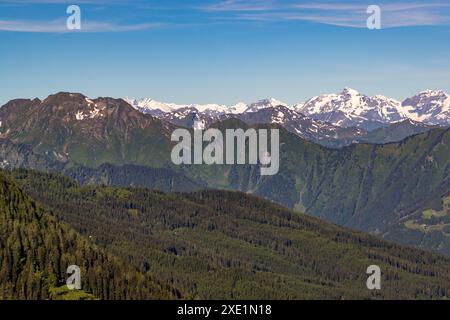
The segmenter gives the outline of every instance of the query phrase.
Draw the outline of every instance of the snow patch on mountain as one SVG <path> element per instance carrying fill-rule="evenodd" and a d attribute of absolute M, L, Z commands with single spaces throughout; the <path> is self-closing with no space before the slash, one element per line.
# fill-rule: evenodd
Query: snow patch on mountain
<path fill-rule="evenodd" d="M 78 121 L 79 119 L 79 121 L 84 119 L 85 118 L 85 114 L 84 116 L 83 111 L 78 111 L 75 116 Z"/>

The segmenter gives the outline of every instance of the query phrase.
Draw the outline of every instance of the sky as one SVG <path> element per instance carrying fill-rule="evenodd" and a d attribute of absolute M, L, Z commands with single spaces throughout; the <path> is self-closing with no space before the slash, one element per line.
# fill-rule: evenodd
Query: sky
<path fill-rule="evenodd" d="M 383 0 L 358 1 L 214 0 L 138 0 L 134 1 L 116 0 L 0 0 L 0 105 L 14 98 L 42 98 L 60 91 L 79 92 L 94 98 L 101 96 L 142 98 L 150 97 L 160 101 L 184 104 L 193 103 L 210 103 L 231 104 L 273 97 L 292 105 L 323 93 L 339 92 L 345 87 L 350 87 L 369 95 L 379 94 L 402 100 L 426 89 L 441 89 L 450 93 L 450 1 L 433 0 L 429 1 Z M 70 15 L 66 12 L 68 5 L 78 5 L 81 10 L 81 30 L 67 30 L 66 22 Z M 381 9 L 381 30 L 368 30 L 366 22 L 369 16 L 366 9 L 370 5 L 378 5 Z"/>

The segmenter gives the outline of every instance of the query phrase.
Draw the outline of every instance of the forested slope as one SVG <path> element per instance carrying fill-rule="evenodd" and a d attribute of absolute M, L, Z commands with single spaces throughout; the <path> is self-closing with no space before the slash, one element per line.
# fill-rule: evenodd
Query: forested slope
<path fill-rule="evenodd" d="M 69 265 L 78 265 L 81 269 L 82 289 L 86 294 L 77 295 L 82 298 L 115 299 L 167 299 L 180 297 L 180 293 L 168 285 L 162 284 L 148 274 L 140 273 L 136 268 L 113 256 L 84 238 L 67 226 L 60 223 L 32 201 L 8 178 L 0 172 L 0 299 L 43 299 L 56 298 L 57 293 L 61 291 L 58 287 L 63 287 L 68 276 L 65 271 Z"/>
<path fill-rule="evenodd" d="M 320 298 L 335 299 L 378 298 L 406 299 L 419 298 L 444 298 L 450 295 L 450 259 L 441 256 L 383 241 L 373 237 L 349 230 L 294 212 L 272 203 L 241 193 L 221 191 L 209 191 L 167 194 L 143 189 L 121 188 L 94 186 L 81 186 L 62 176 L 20 170 L 13 172 L 13 176 L 29 195 L 53 210 L 56 216 L 117 255 L 126 258 L 136 266 L 157 276 L 160 281 L 167 281 L 193 296 L 201 298 L 250 299 L 282 299 Z M 366 287 L 366 269 L 371 264 L 380 265 L 383 274 L 381 291 L 369 291 Z"/>

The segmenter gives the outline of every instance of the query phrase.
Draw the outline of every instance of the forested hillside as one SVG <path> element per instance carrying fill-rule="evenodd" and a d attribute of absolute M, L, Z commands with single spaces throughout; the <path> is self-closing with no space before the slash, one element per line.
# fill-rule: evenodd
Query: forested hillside
<path fill-rule="evenodd" d="M 0 299 L 58 299 L 63 294 L 69 294 L 63 287 L 68 276 L 65 271 L 69 265 L 77 265 L 81 268 L 82 292 L 71 292 L 72 298 L 125 299 L 168 299 L 180 297 L 180 293 L 168 285 L 163 284 L 157 281 L 149 274 L 143 274 L 122 260 L 111 255 L 84 238 L 67 226 L 62 224 L 31 200 L 8 178 L 0 172 Z"/>
<path fill-rule="evenodd" d="M 277 299 L 322 298 L 333 299 L 384 298 L 403 299 L 444 298 L 450 295 L 450 260 L 441 256 L 383 241 L 364 234 L 347 230 L 289 210 L 272 203 L 242 193 L 219 191 L 209 191 L 167 194 L 143 189 L 134 189 L 94 186 L 81 186 L 67 178 L 55 175 L 20 170 L 12 173 L 15 179 L 29 195 L 52 210 L 58 218 L 117 255 L 127 259 L 136 266 L 157 276 L 160 281 L 166 281 L 195 297 L 212 299 Z M 380 265 L 382 272 L 382 291 L 369 291 L 366 287 L 366 269 L 371 264 Z"/>
<path fill-rule="evenodd" d="M 130 187 L 150 187 L 153 189 L 168 192 L 194 191 L 206 188 L 206 184 L 200 181 L 196 181 L 176 172 L 176 171 L 162 168 L 156 169 L 149 167 L 130 165 L 118 166 L 114 166 L 110 164 L 104 164 L 96 168 L 79 167 L 72 168 L 65 171 L 65 175 L 72 178 L 81 184 L 87 184 L 108 185 Z"/>

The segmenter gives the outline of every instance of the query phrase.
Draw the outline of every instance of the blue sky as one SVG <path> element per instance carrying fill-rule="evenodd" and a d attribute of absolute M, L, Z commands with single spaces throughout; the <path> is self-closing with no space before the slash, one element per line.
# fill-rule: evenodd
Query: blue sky
<path fill-rule="evenodd" d="M 103 0 L 66 1 L 60 0 L 0 0 L 0 104 L 14 98 L 44 97 L 58 91 L 80 92 L 92 97 L 102 96 L 125 97 L 151 97 L 163 101 L 181 103 L 216 103 L 231 104 L 240 101 L 248 102 L 267 97 L 275 97 L 288 103 L 295 103 L 322 93 L 337 92 L 347 86 L 371 95 L 383 94 L 400 100 L 428 88 L 450 91 L 450 1 L 350 1 L 216 0 L 212 1 L 166 0 L 145 1 Z M 366 7 L 372 3 L 382 8 L 382 30 L 368 30 L 366 26 Z M 67 17 L 66 8 L 72 4 L 80 6 L 82 29 L 78 31 L 66 31 L 65 26 Z"/>

